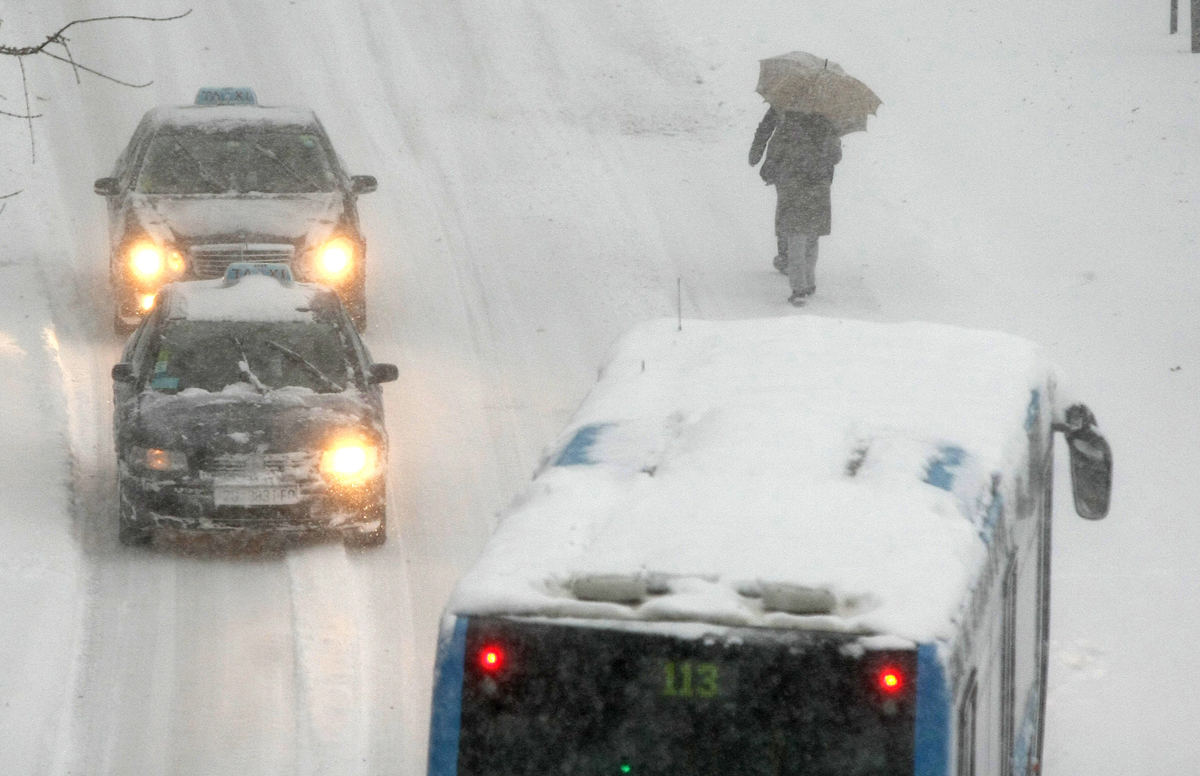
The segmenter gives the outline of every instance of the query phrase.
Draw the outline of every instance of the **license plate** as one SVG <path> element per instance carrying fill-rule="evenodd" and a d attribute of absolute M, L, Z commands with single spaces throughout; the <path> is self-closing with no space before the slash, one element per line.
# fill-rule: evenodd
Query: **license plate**
<path fill-rule="evenodd" d="M 301 499 L 299 487 L 294 485 L 219 485 L 214 485 L 214 505 L 219 506 L 240 506 L 285 505 L 298 503 Z"/>

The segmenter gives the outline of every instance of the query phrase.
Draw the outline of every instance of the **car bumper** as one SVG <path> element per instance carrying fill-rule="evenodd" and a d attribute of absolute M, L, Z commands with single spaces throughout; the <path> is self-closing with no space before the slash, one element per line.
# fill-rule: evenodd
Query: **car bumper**
<path fill-rule="evenodd" d="M 120 484 L 123 518 L 131 528 L 140 531 L 159 531 L 219 533 L 267 532 L 293 534 L 316 533 L 368 533 L 383 526 L 385 505 L 385 489 L 382 477 L 353 489 L 340 490 L 325 486 L 304 486 L 299 501 L 290 504 L 243 506 L 217 505 L 214 500 L 212 484 L 178 485 L 122 475 Z"/>

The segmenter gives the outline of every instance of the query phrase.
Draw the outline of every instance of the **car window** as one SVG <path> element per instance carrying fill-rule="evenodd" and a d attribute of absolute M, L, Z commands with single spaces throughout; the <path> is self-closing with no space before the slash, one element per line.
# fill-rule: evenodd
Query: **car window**
<path fill-rule="evenodd" d="M 344 340 L 335 324 L 322 322 L 263 322 L 171 321 L 164 327 L 156 343 L 145 355 L 144 368 L 150 372 L 148 387 L 157 392 L 172 394 L 194 388 L 217 393 L 230 386 L 245 384 L 249 389 L 264 392 L 281 388 L 296 387 L 323 393 L 342 391 L 355 382 L 356 372 L 348 359 Z"/>
<path fill-rule="evenodd" d="M 344 320 L 343 326 L 345 333 L 345 338 L 347 343 L 353 351 L 363 370 L 369 369 L 370 365 L 374 362 L 366 343 L 357 333 L 352 320 L 349 315 L 343 312 Z"/>
<path fill-rule="evenodd" d="M 136 166 L 137 159 L 145 145 L 150 131 L 150 121 L 145 117 L 139 124 L 132 137 L 115 164 L 113 175 L 120 180 L 122 188 L 126 188 L 131 184 Z"/>
<path fill-rule="evenodd" d="M 137 191 L 149 194 L 180 194 L 308 193 L 334 190 L 336 178 L 318 136 L 313 133 L 272 128 L 263 130 L 160 132 L 151 141 L 138 177 Z"/>
<path fill-rule="evenodd" d="M 126 347 L 123 357 L 128 356 L 138 374 L 143 374 L 141 367 L 145 359 L 148 344 L 153 338 L 153 331 L 156 327 L 158 313 L 157 308 L 151 315 L 137 330 Z"/>

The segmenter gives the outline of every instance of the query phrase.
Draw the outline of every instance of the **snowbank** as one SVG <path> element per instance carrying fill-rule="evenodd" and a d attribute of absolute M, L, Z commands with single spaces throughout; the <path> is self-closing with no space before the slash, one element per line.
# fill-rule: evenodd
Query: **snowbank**
<path fill-rule="evenodd" d="M 4 742 L 4 771 L 12 773 L 44 773 L 62 742 L 68 720 L 64 716 L 73 674 L 83 599 L 83 570 L 71 517 L 71 462 L 67 440 L 67 405 L 59 359 L 59 345 L 36 262 L 27 250 L 13 248 L 10 219 L 10 243 L 0 254 L 0 420 L 6 438 L 0 448 L 0 619 L 0 741 Z"/>
<path fill-rule="evenodd" d="M 808 317 L 731 322 L 659 321 L 637 327 L 617 344 L 596 385 L 529 487 L 501 522 L 478 564 L 461 582 L 451 602 L 452 611 L 652 620 L 697 619 L 720 624 L 811 627 L 894 634 L 921 641 L 949 634 L 949 623 L 983 559 L 994 519 L 992 474 L 1023 464 L 1028 447 L 1024 420 L 1051 373 L 1037 346 L 1012 336 L 926 324 L 888 325 Z"/>

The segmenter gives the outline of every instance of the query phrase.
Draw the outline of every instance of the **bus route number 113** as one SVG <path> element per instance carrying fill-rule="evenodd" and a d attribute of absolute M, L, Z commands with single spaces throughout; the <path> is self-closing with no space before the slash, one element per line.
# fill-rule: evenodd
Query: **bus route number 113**
<path fill-rule="evenodd" d="M 662 695 L 667 697 L 696 698 L 706 699 L 716 697 L 720 692 L 720 681 L 718 664 L 710 662 L 678 661 L 664 661 L 662 679 L 663 677 Z"/>

